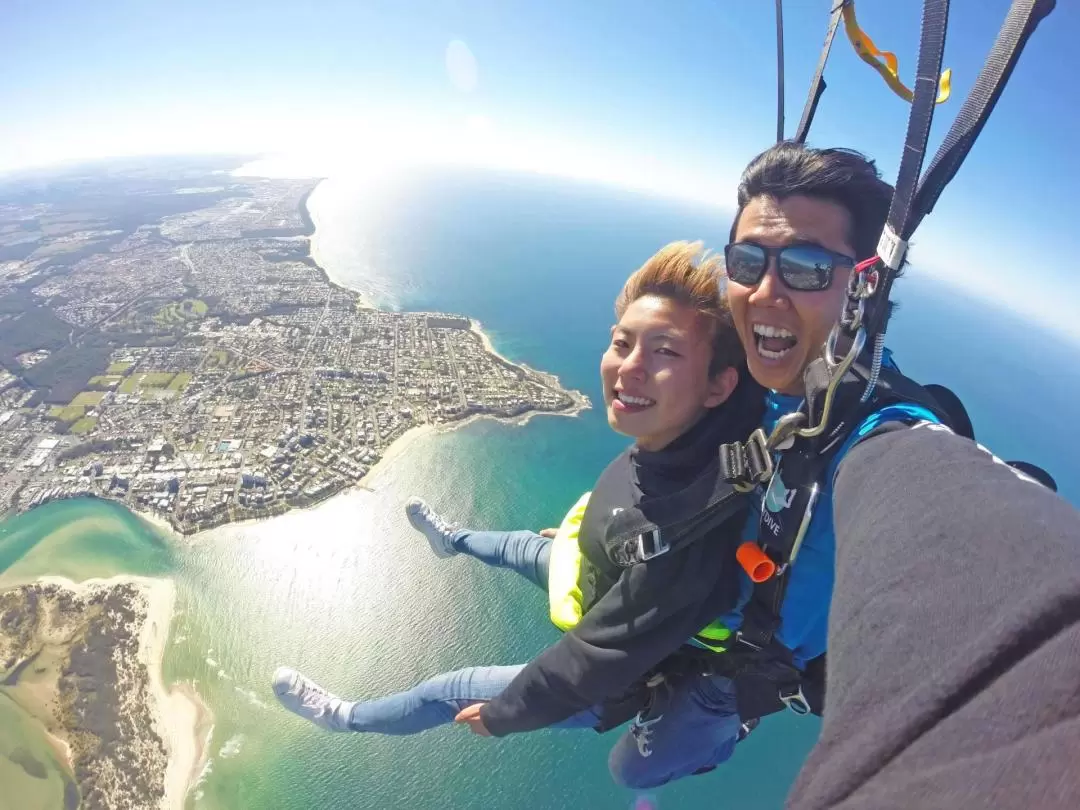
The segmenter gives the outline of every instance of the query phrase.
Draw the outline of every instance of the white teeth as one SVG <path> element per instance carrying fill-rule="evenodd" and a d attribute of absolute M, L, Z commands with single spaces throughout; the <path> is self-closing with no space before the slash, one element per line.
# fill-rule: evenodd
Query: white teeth
<path fill-rule="evenodd" d="M 617 397 L 623 402 L 627 404 L 639 406 L 649 406 L 655 404 L 655 401 L 645 398 L 639 397 L 635 397 L 628 395 L 623 392 L 618 392 Z"/>
<path fill-rule="evenodd" d="M 753 324 L 753 333 L 758 336 L 765 337 L 793 338 L 794 334 L 788 330 L 781 327 L 775 327 L 762 324 Z"/>

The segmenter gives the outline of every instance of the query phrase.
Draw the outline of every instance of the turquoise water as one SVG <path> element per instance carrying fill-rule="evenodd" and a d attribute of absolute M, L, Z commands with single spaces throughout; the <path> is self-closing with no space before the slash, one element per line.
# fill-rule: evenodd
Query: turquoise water
<path fill-rule="evenodd" d="M 409 738 L 326 734 L 275 707 L 268 682 L 275 665 L 292 663 L 348 698 L 373 698 L 450 667 L 525 661 L 557 637 L 546 620 L 544 596 L 528 583 L 465 559 L 437 560 L 404 521 L 400 506 L 410 494 L 422 495 L 455 519 L 479 527 L 543 527 L 553 525 L 623 444 L 595 409 L 575 418 L 538 417 L 523 428 L 481 421 L 453 433 L 424 437 L 375 477 L 374 492 L 352 491 L 311 510 L 255 524 L 227 527 L 169 546 L 137 519 L 118 525 L 115 506 L 86 502 L 51 505 L 0 527 L 0 572 L 102 575 L 116 571 L 174 575 L 178 584 L 178 611 L 166 660 L 167 677 L 194 682 L 215 713 L 210 764 L 189 802 L 193 809 L 274 808 L 594 808 L 620 810 L 633 806 L 634 795 L 611 785 L 604 763 L 613 737 L 586 732 L 542 732 L 489 741 L 452 727 Z M 702 237 L 718 249 L 729 225 L 721 215 L 550 180 L 457 172 L 421 176 L 381 193 L 375 206 L 365 188 L 329 182 L 314 197 L 319 256 L 335 275 L 397 308 L 455 310 L 481 319 L 502 352 L 560 376 L 598 401 L 597 368 L 612 317 L 612 302 L 624 277 L 667 240 Z M 1076 349 L 919 277 L 917 270 L 897 288 L 904 305 L 890 341 L 903 368 L 921 379 L 951 383 L 968 402 L 981 438 L 1005 457 L 1025 457 L 1051 468 L 1074 504 L 1080 500 L 1074 440 L 1056 426 L 1080 397 L 1071 359 Z M 786 715 L 768 719 L 721 772 L 682 781 L 653 793 L 658 807 L 778 808 L 820 726 Z"/>

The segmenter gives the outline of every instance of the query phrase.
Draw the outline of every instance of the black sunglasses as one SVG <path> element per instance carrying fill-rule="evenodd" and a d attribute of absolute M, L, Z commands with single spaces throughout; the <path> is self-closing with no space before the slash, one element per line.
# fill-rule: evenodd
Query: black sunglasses
<path fill-rule="evenodd" d="M 759 283 L 766 272 L 770 259 L 775 259 L 782 282 L 791 289 L 801 291 L 819 291 L 828 289 L 832 281 L 834 269 L 838 267 L 854 267 L 857 261 L 853 258 L 813 244 L 792 245 L 779 248 L 764 247 L 750 242 L 735 242 L 727 245 L 724 250 L 727 276 L 730 280 L 745 286 L 753 286 Z"/>

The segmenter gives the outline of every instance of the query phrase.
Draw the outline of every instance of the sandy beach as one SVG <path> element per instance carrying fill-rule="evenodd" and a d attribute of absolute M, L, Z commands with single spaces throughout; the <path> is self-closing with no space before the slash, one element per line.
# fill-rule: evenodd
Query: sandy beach
<path fill-rule="evenodd" d="M 171 580 L 143 580 L 149 605 L 148 613 L 140 638 L 140 655 L 148 670 L 156 708 L 154 714 L 158 733 L 162 738 L 169 754 L 162 810 L 183 810 L 187 793 L 204 765 L 207 754 L 209 731 L 202 731 L 208 724 L 209 711 L 192 688 L 187 686 L 176 686 L 169 690 L 163 682 L 162 661 L 175 606 L 175 583 Z"/>
<path fill-rule="evenodd" d="M 391 443 L 383 455 L 354 486 L 361 487 L 369 485 L 370 481 L 381 468 L 401 455 L 420 438 L 439 431 L 437 427 L 429 423 L 425 423 L 411 428 Z"/>
<path fill-rule="evenodd" d="M 156 528 L 170 534 L 177 534 L 172 525 L 158 513 L 148 509 L 144 510 L 134 509 L 132 504 L 130 509 L 141 518 L 152 525 Z"/>

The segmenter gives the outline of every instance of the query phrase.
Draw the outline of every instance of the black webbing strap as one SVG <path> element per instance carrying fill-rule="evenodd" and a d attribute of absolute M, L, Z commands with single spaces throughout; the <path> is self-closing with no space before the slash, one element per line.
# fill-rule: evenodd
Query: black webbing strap
<path fill-rule="evenodd" d="M 866 319 L 866 331 L 871 335 L 883 333 L 889 311 L 888 300 L 892 283 L 904 257 L 907 242 L 961 165 L 995 106 L 1023 49 L 1039 22 L 1053 10 L 1056 0 L 1014 0 L 993 48 L 973 88 L 921 182 L 920 177 L 933 116 L 948 18 L 948 0 L 924 0 L 924 6 L 916 82 L 903 153 L 885 230 L 878 248 L 880 281 Z"/>
<path fill-rule="evenodd" d="M 782 0 L 775 0 L 777 47 L 777 133 L 776 139 L 778 143 L 784 140 L 785 119 L 784 108 L 784 97 L 785 91 L 783 21 Z"/>
<path fill-rule="evenodd" d="M 887 219 L 886 231 L 902 239 L 911 234 L 907 227 L 912 215 L 912 207 L 924 159 L 935 107 L 945 44 L 949 0 L 924 0 L 917 70 L 903 151 L 892 200 Z M 900 262 L 892 262 L 890 255 L 883 255 L 883 249 L 879 246 L 879 255 L 892 270 L 897 270 Z M 880 301 L 887 299 L 891 273 L 886 273 Z M 883 247 L 887 239 L 883 236 Z"/>
<path fill-rule="evenodd" d="M 823 75 L 837 29 L 842 18 L 843 9 L 849 0 L 835 0 L 830 17 L 829 25 L 817 68 L 813 77 L 807 99 L 799 125 L 792 140 L 804 144 L 811 125 L 821 96 L 826 88 L 826 82 Z"/>
<path fill-rule="evenodd" d="M 943 189 L 959 169 L 994 108 L 1028 40 L 1040 22 L 1054 10 L 1057 0 L 1018 0 L 1013 3 L 981 72 L 919 186 L 908 226 L 910 235 L 926 215 L 931 212 Z"/>
<path fill-rule="evenodd" d="M 604 545 L 608 558 L 619 567 L 628 567 L 673 550 L 678 550 L 699 539 L 743 508 L 744 498 L 723 477 L 719 458 L 684 488 L 670 495 L 642 500 L 638 505 L 622 510 L 612 518 L 605 533 Z"/>

